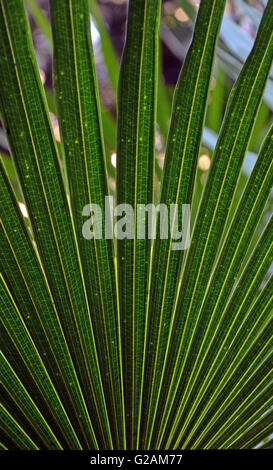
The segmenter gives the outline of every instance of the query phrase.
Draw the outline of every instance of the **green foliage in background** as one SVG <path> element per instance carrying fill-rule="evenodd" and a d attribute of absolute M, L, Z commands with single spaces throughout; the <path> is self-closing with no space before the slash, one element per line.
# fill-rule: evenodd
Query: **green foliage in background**
<path fill-rule="evenodd" d="M 185 1 L 178 2 L 196 26 L 174 93 L 171 108 L 169 91 L 164 85 L 159 44 L 161 0 L 129 0 L 126 42 L 120 67 L 96 0 L 51 0 L 51 30 L 47 18 L 34 1 L 25 1 L 33 17 L 52 45 L 55 98 L 42 86 L 23 0 L 0 0 L 0 111 L 12 159 L 1 154 L 1 223 L 0 278 L 1 342 L 0 365 L 1 376 L 0 443 L 2 449 L 120 449 L 249 448 L 273 445 L 273 279 L 270 269 L 273 259 L 273 216 L 265 218 L 272 199 L 273 171 L 273 126 L 269 124 L 272 99 L 273 23 L 273 0 L 269 0 L 263 15 L 246 3 L 239 3 L 260 27 L 246 57 L 244 48 L 236 48 L 243 66 L 238 70 L 236 59 L 219 44 L 219 27 L 238 30 L 224 18 L 225 0 L 201 0 L 198 12 Z M 158 226 L 156 241 L 135 239 L 114 240 L 94 238 L 87 241 L 82 234 L 84 205 L 95 203 L 103 209 L 105 196 L 109 195 L 109 150 L 117 152 L 115 201 L 133 205 L 152 203 L 156 199 L 165 204 L 191 204 L 192 230 L 190 247 L 184 251 L 172 251 L 174 227 L 169 226 L 169 239 L 160 239 Z M 103 55 L 117 103 L 117 121 L 100 103 L 90 28 L 90 9 L 100 32 Z M 238 77 L 229 95 L 223 119 L 219 111 L 226 99 L 226 63 L 231 68 Z M 205 141 L 210 149 L 211 163 L 209 172 L 203 173 L 197 165 Z M 158 135 L 164 140 L 165 154 L 162 176 L 156 160 Z M 56 112 L 61 136 L 60 145 L 54 138 L 49 112 Z M 251 156 L 256 163 L 249 176 L 242 169 Z M 29 217 L 23 218 L 18 202 L 25 204 Z M 211 82 L 216 69 L 216 86 L 211 93 Z M 215 69 L 215 57 L 221 64 Z"/>

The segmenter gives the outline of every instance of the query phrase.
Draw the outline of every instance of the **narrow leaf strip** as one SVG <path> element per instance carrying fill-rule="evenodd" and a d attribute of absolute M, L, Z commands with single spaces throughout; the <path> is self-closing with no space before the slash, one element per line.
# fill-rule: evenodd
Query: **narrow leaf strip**
<path fill-rule="evenodd" d="M 51 7 L 54 42 L 54 73 L 59 121 L 65 150 L 72 210 L 84 277 L 86 282 L 86 290 L 91 312 L 99 363 L 115 448 L 125 448 L 122 374 L 120 352 L 119 314 L 117 300 L 115 270 L 113 256 L 113 242 L 105 237 L 106 218 L 105 199 L 108 194 L 103 139 L 95 69 L 90 32 L 90 14 L 87 0 L 70 0 L 63 2 L 52 0 Z M 84 232 L 83 224 L 87 223 L 82 214 L 91 216 L 97 209 L 103 220 L 94 223 L 93 234 Z M 82 209 L 88 207 L 87 213 Z"/>
<path fill-rule="evenodd" d="M 118 116 L 117 181 L 117 204 L 124 204 L 124 210 L 133 209 L 126 224 L 127 238 L 122 239 L 122 227 L 118 234 L 118 262 L 121 318 L 122 324 L 122 349 L 124 366 L 125 384 L 126 428 L 129 439 L 128 444 L 131 448 L 137 448 L 139 431 L 140 410 L 142 397 L 141 388 L 143 369 L 143 359 L 145 328 L 146 299 L 148 291 L 148 280 L 151 242 L 147 238 L 147 231 L 145 227 L 142 235 L 137 232 L 140 225 L 144 225 L 148 217 L 143 206 L 153 202 L 153 185 L 155 138 L 155 126 L 158 72 L 158 34 L 161 0 L 141 0 L 137 2 L 130 0 L 129 5 L 127 35 L 120 73 L 118 101 Z"/>
<path fill-rule="evenodd" d="M 52 36 L 51 32 L 50 23 L 48 19 L 42 9 L 39 5 L 35 0 L 24 0 L 27 5 L 31 14 L 35 21 L 37 25 L 44 33 L 46 37 L 49 41 L 51 48 L 52 46 Z"/>
<path fill-rule="evenodd" d="M 172 321 L 172 313 L 175 299 L 176 285 L 178 280 L 184 252 L 177 248 L 173 248 L 177 237 L 175 233 L 175 219 L 179 220 L 176 227 L 181 227 L 182 211 L 182 204 L 190 204 L 194 185 L 195 173 L 200 147 L 210 81 L 212 73 L 216 45 L 220 26 L 225 4 L 224 0 L 201 1 L 193 39 L 178 82 L 173 103 L 171 127 L 169 133 L 163 173 L 163 179 L 160 203 L 166 204 L 169 210 L 172 203 L 176 205 L 173 221 L 169 223 L 169 235 L 168 240 L 160 239 L 161 227 L 157 228 L 157 238 L 154 249 L 151 291 L 149 303 L 149 315 L 147 331 L 147 357 L 145 373 L 144 392 L 146 398 L 143 404 L 143 445 L 148 447 L 153 435 L 153 430 L 163 375 L 167 364 L 164 360 L 170 331 L 168 327 Z M 165 216 L 160 215 L 160 225 L 168 222 Z M 161 422 L 161 416 L 158 412 L 158 422 Z"/>
<path fill-rule="evenodd" d="M 100 35 L 101 46 L 105 64 L 107 68 L 107 70 L 109 77 L 114 93 L 116 93 L 118 87 L 119 65 L 118 58 L 110 37 L 109 33 L 103 19 L 99 4 L 97 0 L 89 0 L 90 8 L 91 13 L 94 19 Z"/>

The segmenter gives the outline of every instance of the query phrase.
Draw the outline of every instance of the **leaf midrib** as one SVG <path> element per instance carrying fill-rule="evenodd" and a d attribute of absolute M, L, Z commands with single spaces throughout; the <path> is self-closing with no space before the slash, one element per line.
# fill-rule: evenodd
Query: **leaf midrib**
<path fill-rule="evenodd" d="M 74 62 L 74 69 L 76 81 L 77 95 L 77 99 L 81 129 L 81 134 L 83 146 L 83 152 L 86 171 L 86 175 L 89 174 L 88 161 L 84 129 L 83 118 L 79 81 L 77 62 L 77 53 L 75 33 L 72 0 L 69 0 L 69 9 L 72 38 Z M 109 352 L 108 336 L 107 334 L 105 313 L 104 298 L 101 283 L 101 275 L 97 249 L 96 238 L 94 235 L 94 242 L 97 270 L 99 281 L 100 296 L 103 315 L 103 321 L 106 339 L 107 353 L 108 358 L 110 357 Z M 101 429 L 103 429 L 103 424 L 102 424 L 98 406 L 95 396 L 94 390 L 86 356 L 84 355 L 87 366 L 86 367 L 90 383 L 92 388 L 97 414 L 100 424 Z M 92 205 L 92 199 L 89 179 L 88 175 L 86 179 L 90 204 Z M 88 307 L 90 327 L 91 327 L 92 337 L 94 339 L 93 327 L 92 324 L 89 307 Z M 96 348 L 95 350 L 95 356 L 100 379 L 101 383 L 101 377 Z M 111 390 L 114 397 L 114 391 L 112 373 L 111 369 L 110 379 L 111 383 Z M 110 430 L 108 411 L 105 404 L 107 423 L 108 430 Z M 83 280 L 83 285 L 86 297 L 87 296 L 85 283 Z M 116 406 L 114 410 L 116 419 L 115 422 L 117 427 L 117 423 Z M 110 431 L 109 436 L 112 441 L 111 433 Z M 111 441 L 111 447 L 113 444 Z M 108 360 L 110 365 L 109 358 Z"/>

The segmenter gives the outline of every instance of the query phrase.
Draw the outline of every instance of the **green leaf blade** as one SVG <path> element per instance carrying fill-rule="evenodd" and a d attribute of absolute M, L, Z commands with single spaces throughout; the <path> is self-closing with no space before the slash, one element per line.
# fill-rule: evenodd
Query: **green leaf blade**
<path fill-rule="evenodd" d="M 101 121 L 94 61 L 91 40 L 88 0 L 62 3 L 52 0 L 51 7 L 54 43 L 54 60 L 55 84 L 59 121 L 65 149 L 68 176 L 70 184 L 70 197 L 86 289 L 92 317 L 96 346 L 110 424 L 113 431 L 113 440 L 116 448 L 125 448 L 124 424 L 122 372 L 120 358 L 119 316 L 117 299 L 115 269 L 113 257 L 113 242 L 96 233 L 96 224 L 93 239 L 86 240 L 82 231 L 84 220 L 82 214 L 84 205 L 90 204 L 90 208 L 97 204 L 102 214 L 102 226 L 104 231 L 105 223 L 105 198 L 108 194 L 105 164 L 104 146 L 101 128 Z"/>
<path fill-rule="evenodd" d="M 122 327 L 124 371 L 126 377 L 125 390 L 125 399 L 127 418 L 126 426 L 131 449 L 138 445 L 140 410 L 142 397 L 141 388 L 143 377 L 143 354 L 146 323 L 145 325 L 146 298 L 148 291 L 148 282 L 150 255 L 150 240 L 136 239 L 138 222 L 144 214 L 138 214 L 137 208 L 139 204 L 145 205 L 153 201 L 154 156 L 155 152 L 155 126 L 158 74 L 158 39 L 159 19 L 161 2 L 157 0 L 142 0 L 138 2 L 130 1 L 129 6 L 127 34 L 125 47 L 120 71 L 118 101 L 117 160 L 117 204 L 130 204 L 134 211 L 134 219 L 129 227 L 134 234 L 134 240 L 126 239 L 117 241 L 120 294 L 120 306 Z"/>
<path fill-rule="evenodd" d="M 177 204 L 179 208 L 178 219 L 181 228 L 181 205 L 191 203 L 195 174 L 200 147 L 208 94 L 218 34 L 225 5 L 225 1 L 217 1 L 201 2 L 194 37 L 181 73 L 174 97 L 172 112 L 172 117 L 168 139 L 163 174 L 163 178 L 160 202 L 166 204 L 169 209 L 171 204 Z M 169 339 L 169 324 L 172 329 L 172 313 L 176 292 L 176 288 L 182 263 L 184 252 L 172 250 L 174 226 L 169 226 L 169 240 L 159 240 L 159 227 L 157 231 L 157 239 L 155 243 L 153 259 L 151 292 L 149 303 L 149 316 L 147 345 L 146 380 L 144 386 L 145 393 L 148 397 L 143 408 L 143 445 L 150 445 L 154 424 L 157 433 L 160 419 L 160 413 L 155 425 L 155 414 L 157 409 L 163 374 L 167 364 L 164 359 Z M 162 375 L 157 372 L 162 368 Z M 148 433 L 150 437 L 147 442 Z"/>

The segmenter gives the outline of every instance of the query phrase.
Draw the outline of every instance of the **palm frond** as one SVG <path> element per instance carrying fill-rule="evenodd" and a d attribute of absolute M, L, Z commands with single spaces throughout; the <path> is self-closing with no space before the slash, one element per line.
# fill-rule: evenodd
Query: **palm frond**
<path fill-rule="evenodd" d="M 0 0 L 0 113 L 6 137 L 1 133 L 1 241 L 0 250 L 1 370 L 0 449 L 50 450 L 55 449 L 235 449 L 272 447 L 273 357 L 273 215 L 269 216 L 273 182 L 273 132 L 270 110 L 262 101 L 272 102 L 273 0 L 269 0 L 262 16 L 253 6 L 237 1 L 259 29 L 255 41 L 247 39 L 235 23 L 229 27 L 225 17 L 222 32 L 233 31 L 241 45 L 239 54 L 244 63 L 229 97 L 224 118 L 212 114 L 225 95 L 221 86 L 216 91 L 208 122 L 217 130 L 221 124 L 219 136 L 204 127 L 216 54 L 228 63 L 235 60 L 218 43 L 226 2 L 222 0 L 201 0 L 197 15 L 194 7 L 187 0 L 179 0 L 180 7 L 196 26 L 176 87 L 171 108 L 161 71 L 160 28 L 161 0 L 129 0 L 126 40 L 120 68 L 98 1 L 78 0 L 50 1 L 50 22 L 36 1 L 25 0 L 28 10 L 53 47 L 54 91 L 42 86 L 26 10 L 22 0 Z M 182 204 L 191 205 L 192 233 L 185 250 L 173 249 L 177 240 L 174 220 L 158 212 L 154 228 L 155 239 L 149 235 L 147 205 L 153 204 L 160 172 L 155 164 L 158 135 L 167 141 L 159 198 L 161 206 L 178 211 L 178 228 L 183 225 Z M 117 95 L 117 126 L 114 114 L 109 114 L 100 100 L 91 34 L 90 10 L 99 30 L 103 55 L 111 88 Z M 109 149 L 117 153 L 116 198 L 118 227 L 112 217 L 107 156 Z M 204 187 L 200 183 L 199 156 L 204 139 L 214 151 Z M 56 143 L 48 111 L 56 113 L 62 143 Z M 249 176 L 243 173 L 245 162 L 250 157 L 256 161 Z M 259 150 L 251 145 L 262 132 L 265 137 Z M 167 237 L 162 238 L 161 227 L 165 223 L 168 228 Z M 96 223 L 96 210 L 101 216 L 101 226 Z M 145 230 L 139 233 L 139 221 L 144 222 Z M 252 49 L 246 60 L 245 50 L 251 44 Z M 129 219 L 123 214 L 132 208 Z M 12 159 L 7 155 L 7 142 Z"/>

